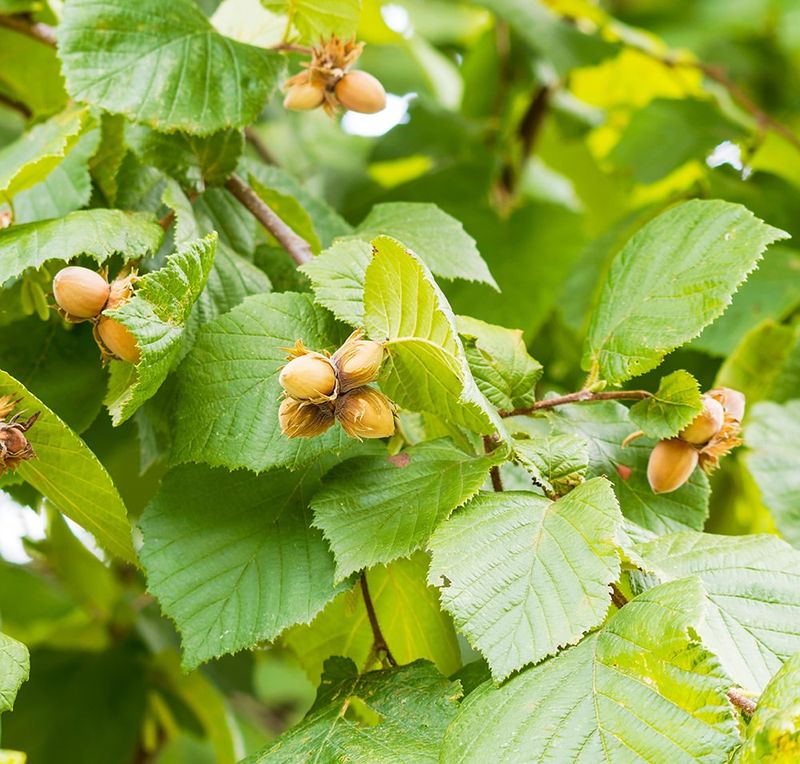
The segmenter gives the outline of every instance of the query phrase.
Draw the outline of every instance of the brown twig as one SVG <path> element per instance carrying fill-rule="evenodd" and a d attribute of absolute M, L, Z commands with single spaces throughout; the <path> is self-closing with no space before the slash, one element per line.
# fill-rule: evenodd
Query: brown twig
<path fill-rule="evenodd" d="M 53 47 L 57 45 L 55 31 L 51 26 L 41 23 L 28 21 L 24 17 L 16 16 L 0 16 L 0 25 L 7 28 L 30 37 Z"/>
<path fill-rule="evenodd" d="M 613 604 L 619 609 L 626 605 L 629 601 L 622 591 L 618 587 L 615 583 L 611 585 L 611 599 Z"/>
<path fill-rule="evenodd" d="M 598 392 L 593 392 L 584 389 L 567 395 L 540 400 L 530 406 L 506 411 L 500 411 L 499 416 L 506 417 L 528 414 L 538 410 L 548 409 L 567 404 L 590 401 L 611 400 L 642 400 L 653 396 L 651 392 L 643 390 L 629 390 Z"/>
<path fill-rule="evenodd" d="M 289 43 L 279 43 L 269 48 L 272 50 L 282 52 L 295 52 L 310 56 L 313 51 L 313 47 Z"/>
<path fill-rule="evenodd" d="M 374 607 L 369 590 L 365 570 L 360 573 L 360 585 L 369 621 L 373 635 L 373 651 L 377 654 L 384 653 L 388 662 L 392 666 L 398 666 L 397 662 L 393 656 L 383 635 L 378 622 Z"/>
<path fill-rule="evenodd" d="M 752 716 L 756 710 L 757 706 L 756 701 L 744 695 L 737 690 L 733 689 L 729 689 L 727 695 L 732 704 L 749 716 Z"/>
<path fill-rule="evenodd" d="M 247 208 L 256 218 L 278 241 L 299 266 L 313 259 L 313 254 L 309 243 L 293 231 L 255 192 L 239 175 L 235 174 L 228 179 L 225 185 L 235 198 Z"/>
<path fill-rule="evenodd" d="M 495 465 L 490 468 L 490 474 L 493 490 L 496 492 L 502 492 L 504 489 L 500 472 L 499 465 Z M 484 436 L 483 439 L 485 453 L 490 454 L 496 447 L 495 436 Z"/>
<path fill-rule="evenodd" d="M 25 104 L 7 95 L 0 93 L 0 104 L 16 111 L 26 119 L 29 119 L 32 115 L 32 110 Z"/>
<path fill-rule="evenodd" d="M 255 130 L 251 127 L 246 127 L 244 131 L 247 140 L 261 159 L 261 160 L 267 164 L 273 165 L 278 164 L 264 142 Z"/>

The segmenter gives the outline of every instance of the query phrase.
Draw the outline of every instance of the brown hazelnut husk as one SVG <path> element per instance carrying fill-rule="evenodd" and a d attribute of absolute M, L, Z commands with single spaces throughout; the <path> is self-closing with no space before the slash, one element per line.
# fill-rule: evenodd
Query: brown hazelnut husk
<path fill-rule="evenodd" d="M 52 282 L 53 294 L 60 314 L 69 322 L 76 323 L 93 318 L 100 314 L 106 305 L 110 294 L 110 285 L 104 276 L 90 269 L 79 266 L 67 266 L 57 272 Z"/>
<path fill-rule="evenodd" d="M 320 405 L 287 397 L 281 403 L 279 410 L 279 421 L 282 433 L 291 439 L 300 437 L 307 438 L 314 437 L 327 431 L 334 424 L 334 414 L 333 405 L 329 403 L 324 403 Z"/>
<path fill-rule="evenodd" d="M 648 480 L 652 490 L 656 493 L 668 493 L 676 490 L 686 483 L 697 466 L 699 458 L 699 452 L 694 446 L 678 438 L 660 441 L 654 448 L 650 454 L 647 471 Z"/>
<path fill-rule="evenodd" d="M 369 387 L 360 387 L 339 397 L 336 402 L 335 411 L 336 417 L 347 435 L 360 439 L 388 437 L 395 433 L 394 406 L 388 398 L 376 389 Z"/>
<path fill-rule="evenodd" d="M 376 380 L 384 357 L 384 347 L 382 343 L 362 339 L 363 331 L 359 329 L 352 333 L 343 345 L 334 353 L 332 360 L 337 371 L 340 395 L 368 384 Z"/>
<path fill-rule="evenodd" d="M 36 454 L 25 434 L 33 425 L 39 417 L 39 411 L 25 421 L 21 421 L 18 414 L 7 421 L 2 420 L 19 401 L 12 400 L 10 396 L 1 396 L 0 401 L 0 476 L 17 468 L 21 462 L 36 458 Z"/>

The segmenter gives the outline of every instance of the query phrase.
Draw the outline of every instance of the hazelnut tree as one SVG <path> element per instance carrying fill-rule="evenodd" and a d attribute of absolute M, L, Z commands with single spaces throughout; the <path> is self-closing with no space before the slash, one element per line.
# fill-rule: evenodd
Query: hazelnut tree
<path fill-rule="evenodd" d="M 3 764 L 362 762 L 790 762 L 800 749 L 800 255 L 796 248 L 800 156 L 796 18 L 790 3 L 753 2 L 720 18 L 720 4 L 537 0 L 428 3 L 369 0 L 0 0 L 0 556 L 0 740 Z M 29 532 L 14 556 L 8 518 L 22 518 Z"/>

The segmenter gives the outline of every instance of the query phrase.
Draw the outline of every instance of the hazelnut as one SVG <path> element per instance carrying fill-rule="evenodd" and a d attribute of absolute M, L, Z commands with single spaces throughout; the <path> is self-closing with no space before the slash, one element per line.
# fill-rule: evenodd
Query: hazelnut
<path fill-rule="evenodd" d="M 373 388 L 367 387 L 361 387 L 342 396 L 337 400 L 335 414 L 347 435 L 360 439 L 365 438 L 379 438 L 393 435 L 395 431 L 394 410 L 391 401 L 384 395 Z"/>
<path fill-rule="evenodd" d="M 53 293 L 57 304 L 67 319 L 73 321 L 93 318 L 99 314 L 107 303 L 110 292 L 110 285 L 104 277 L 90 269 L 78 266 L 69 266 L 60 270 L 53 279 Z"/>
<path fill-rule="evenodd" d="M 386 104 L 386 93 L 380 81 L 373 76 L 363 71 L 351 71 L 344 75 L 337 83 L 334 89 L 335 95 L 344 108 L 357 112 L 370 114 L 378 112 L 384 109 Z"/>
<path fill-rule="evenodd" d="M 724 424 L 725 414 L 722 404 L 708 393 L 702 396 L 703 409 L 688 426 L 679 433 L 679 437 L 686 442 L 697 445 L 705 444 L 718 433 Z"/>
<path fill-rule="evenodd" d="M 106 349 L 111 357 L 136 364 L 140 361 L 140 350 L 135 338 L 128 328 L 115 319 L 104 315 L 100 317 L 95 329 L 96 335 L 102 343 L 101 348 Z"/>
<path fill-rule="evenodd" d="M 324 97 L 324 90 L 321 86 L 308 82 L 304 83 L 298 83 L 290 86 L 284 98 L 283 105 L 286 109 L 299 111 L 312 110 L 318 107 L 323 103 Z"/>
<path fill-rule="evenodd" d="M 690 444 L 680 439 L 661 440 L 651 452 L 648 464 L 647 475 L 650 486 L 655 493 L 668 493 L 678 489 L 688 480 L 698 463 L 699 455 L 697 450 Z"/>
<path fill-rule="evenodd" d="M 337 389 L 337 381 L 335 369 L 331 360 L 322 354 L 313 352 L 307 352 L 290 360 L 282 369 L 279 376 L 279 382 L 289 396 L 298 400 L 319 403 L 330 400 L 336 397 Z"/>
<path fill-rule="evenodd" d="M 279 409 L 279 421 L 282 433 L 290 438 L 303 437 L 310 438 L 324 433 L 334 422 L 333 406 L 328 403 L 318 405 L 313 403 L 301 401 L 287 397 L 282 402 Z"/>
<path fill-rule="evenodd" d="M 722 406 L 726 415 L 737 422 L 741 422 L 744 416 L 746 399 L 744 394 L 736 390 L 725 387 L 721 387 L 710 390 L 707 394 L 720 403 Z"/>
<path fill-rule="evenodd" d="M 334 354 L 332 358 L 338 373 L 339 385 L 339 392 L 344 393 L 372 382 L 377 378 L 384 352 L 383 343 L 360 339 L 363 334 L 362 330 L 357 330 L 348 339 Z"/>

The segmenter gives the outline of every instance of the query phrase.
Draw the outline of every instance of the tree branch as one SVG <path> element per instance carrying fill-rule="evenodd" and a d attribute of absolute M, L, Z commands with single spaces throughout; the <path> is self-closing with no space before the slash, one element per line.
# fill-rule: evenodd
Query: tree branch
<path fill-rule="evenodd" d="M 593 392 L 585 389 L 567 395 L 540 400 L 530 406 L 506 411 L 500 411 L 499 416 L 506 417 L 528 414 L 538 410 L 548 409 L 567 404 L 590 401 L 607 400 L 642 400 L 653 396 L 651 392 L 643 390 L 629 390 L 598 392 Z"/>
<path fill-rule="evenodd" d="M 373 650 L 377 653 L 383 652 L 386 656 L 387 660 L 392 667 L 398 665 L 390 650 L 382 633 L 378 622 L 369 590 L 365 570 L 360 573 L 360 585 L 368 617 L 373 635 Z"/>
<path fill-rule="evenodd" d="M 727 695 L 732 704 L 749 716 L 752 716 L 757 707 L 756 701 L 744 695 L 737 690 L 733 689 L 729 689 Z"/>
<path fill-rule="evenodd" d="M 32 22 L 20 16 L 4 16 L 0 15 L 0 25 L 24 35 L 28 36 L 52 47 L 57 46 L 55 31 L 51 26 L 42 23 Z"/>
<path fill-rule="evenodd" d="M 248 126 L 244 130 L 245 136 L 247 140 L 264 163 L 271 165 L 277 164 L 274 158 L 264 142 L 254 129 Z"/>
<path fill-rule="evenodd" d="M 299 266 L 313 259 L 313 255 L 309 243 L 293 231 L 255 192 L 239 175 L 233 174 L 224 185 L 242 205 L 246 207 L 261 224 L 267 230 L 273 235 Z"/>

